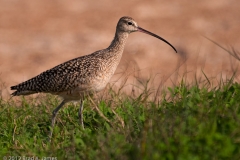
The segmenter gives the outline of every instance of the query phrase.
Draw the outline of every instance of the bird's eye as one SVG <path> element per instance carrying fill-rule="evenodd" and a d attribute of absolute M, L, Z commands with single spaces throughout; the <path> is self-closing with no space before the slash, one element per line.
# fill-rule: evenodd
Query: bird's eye
<path fill-rule="evenodd" d="M 133 23 L 132 22 L 128 22 L 128 25 L 132 25 Z"/>

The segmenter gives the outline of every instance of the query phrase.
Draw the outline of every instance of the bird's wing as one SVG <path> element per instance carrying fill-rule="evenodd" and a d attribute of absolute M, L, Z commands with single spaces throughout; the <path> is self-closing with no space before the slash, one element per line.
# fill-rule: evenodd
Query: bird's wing
<path fill-rule="evenodd" d="M 86 60 L 86 56 L 84 56 L 66 62 L 59 65 L 40 74 L 39 75 L 19 84 L 11 87 L 11 90 L 17 90 L 12 94 L 13 96 L 20 95 L 26 95 L 41 92 L 60 92 L 69 90 L 73 88 L 82 84 L 83 86 L 87 86 L 88 84 L 87 77 L 89 77 L 91 73 L 89 73 L 87 69 L 95 66 L 93 62 L 97 63 L 97 61 L 91 61 L 91 64 L 90 62 Z"/>

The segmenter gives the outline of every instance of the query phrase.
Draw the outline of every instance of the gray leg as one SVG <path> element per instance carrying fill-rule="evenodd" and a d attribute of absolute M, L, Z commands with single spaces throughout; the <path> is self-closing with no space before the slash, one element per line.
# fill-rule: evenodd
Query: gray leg
<path fill-rule="evenodd" d="M 81 99 L 80 104 L 79 113 L 78 111 L 80 123 L 81 124 L 83 129 L 84 129 L 83 118 L 83 112 L 82 114 L 83 110 L 84 101 L 82 100 Z"/>
<path fill-rule="evenodd" d="M 55 122 L 55 119 L 57 114 L 60 109 L 66 102 L 63 100 L 58 107 L 55 108 L 52 113 L 52 121 L 51 128 L 49 136 L 49 141 L 51 141 L 51 139 L 52 135 Z"/>

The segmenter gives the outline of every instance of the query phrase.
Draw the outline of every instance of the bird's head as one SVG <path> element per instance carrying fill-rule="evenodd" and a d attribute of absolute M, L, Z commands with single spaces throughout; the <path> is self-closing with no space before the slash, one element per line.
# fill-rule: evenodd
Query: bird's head
<path fill-rule="evenodd" d="M 117 25 L 117 29 L 120 31 L 131 33 L 132 32 L 138 31 L 138 27 L 137 23 L 133 18 L 129 17 L 124 17 L 120 18 L 120 19 Z"/>
<path fill-rule="evenodd" d="M 167 41 L 161 37 L 140 27 L 139 27 L 137 23 L 133 18 L 129 17 L 125 17 L 127 16 L 120 18 L 120 19 L 117 25 L 117 31 L 120 32 L 126 32 L 130 34 L 130 33 L 135 32 L 137 31 L 142 32 L 157 38 L 163 41 L 172 47 L 175 51 L 176 52 L 178 51 Z"/>

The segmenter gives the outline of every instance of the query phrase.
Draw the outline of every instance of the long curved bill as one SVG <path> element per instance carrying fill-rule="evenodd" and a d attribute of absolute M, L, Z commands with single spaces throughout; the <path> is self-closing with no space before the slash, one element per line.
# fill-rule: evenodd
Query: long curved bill
<path fill-rule="evenodd" d="M 173 45 L 172 45 L 167 41 L 161 37 L 144 29 L 140 27 L 136 27 L 138 28 L 138 31 L 148 34 L 159 39 L 163 41 L 172 47 L 175 51 L 177 54 L 177 51 L 174 46 L 173 48 Z"/>

